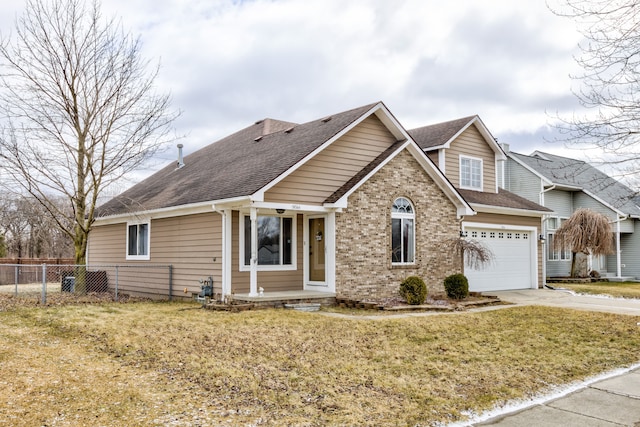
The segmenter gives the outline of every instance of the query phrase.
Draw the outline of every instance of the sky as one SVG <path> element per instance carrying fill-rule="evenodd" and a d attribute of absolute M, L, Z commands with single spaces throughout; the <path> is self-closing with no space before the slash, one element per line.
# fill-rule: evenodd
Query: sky
<path fill-rule="evenodd" d="M 581 37 L 572 20 L 554 15 L 543 0 L 348 0 L 102 0 L 103 15 L 121 17 L 124 28 L 141 37 L 143 55 L 153 63 L 160 62 L 160 73 L 156 81 L 159 90 L 171 92 L 173 108 L 183 112 L 174 125 L 187 154 L 266 117 L 301 123 L 381 100 L 407 129 L 478 114 L 499 142 L 509 143 L 513 151 L 529 154 L 536 149 L 580 158 L 580 151 L 567 151 L 561 142 L 545 142 L 554 138 L 554 115 L 570 116 L 578 107 L 570 74 L 580 72 L 574 60 Z M 5 35 L 24 6 L 24 0 L 0 0 L 0 28 Z M 164 152 L 157 165 L 175 160 L 177 149 Z"/>

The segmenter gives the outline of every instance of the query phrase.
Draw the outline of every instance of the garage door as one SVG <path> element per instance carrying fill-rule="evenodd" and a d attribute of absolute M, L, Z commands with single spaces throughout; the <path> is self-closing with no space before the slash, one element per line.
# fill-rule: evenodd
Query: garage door
<path fill-rule="evenodd" d="M 532 232 L 524 230 L 515 230 L 472 228 L 465 228 L 467 239 L 473 239 L 483 243 L 494 253 L 494 259 L 491 264 L 481 269 L 473 269 L 465 265 L 465 274 L 469 281 L 469 289 L 476 292 L 532 288 L 533 273 L 536 267 L 532 258 L 531 248 L 532 244 Z"/>

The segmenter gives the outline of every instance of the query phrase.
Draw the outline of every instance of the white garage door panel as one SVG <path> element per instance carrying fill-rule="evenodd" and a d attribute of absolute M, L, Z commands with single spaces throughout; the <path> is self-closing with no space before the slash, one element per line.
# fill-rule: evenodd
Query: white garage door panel
<path fill-rule="evenodd" d="M 469 281 L 469 289 L 476 292 L 502 290 L 532 288 L 532 271 L 535 267 L 531 256 L 532 236 L 531 231 L 472 228 L 466 228 L 468 239 L 478 240 L 487 246 L 494 253 L 494 259 L 491 264 L 483 269 L 472 269 L 465 265 L 465 274 Z"/>

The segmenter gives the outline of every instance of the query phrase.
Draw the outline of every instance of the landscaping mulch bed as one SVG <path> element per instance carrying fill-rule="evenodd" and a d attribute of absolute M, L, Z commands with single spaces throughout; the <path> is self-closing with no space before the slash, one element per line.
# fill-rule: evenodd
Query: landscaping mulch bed
<path fill-rule="evenodd" d="M 336 305 L 341 308 L 376 310 L 391 311 L 397 312 L 406 311 L 457 311 L 464 310 L 471 307 L 476 307 L 503 303 L 497 297 L 491 296 L 484 296 L 480 294 L 473 294 L 466 298 L 461 300 L 448 299 L 445 295 L 436 295 L 427 297 L 424 304 L 418 305 L 411 305 L 401 298 L 391 298 L 372 300 L 355 300 L 340 298 L 336 298 Z"/>

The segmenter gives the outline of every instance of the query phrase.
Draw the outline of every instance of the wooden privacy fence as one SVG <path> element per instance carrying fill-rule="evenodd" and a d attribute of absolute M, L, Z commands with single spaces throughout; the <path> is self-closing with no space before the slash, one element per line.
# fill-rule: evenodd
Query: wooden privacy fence
<path fill-rule="evenodd" d="M 46 303 L 48 294 L 61 294 L 68 298 L 74 296 L 84 296 L 88 294 L 109 294 L 115 302 L 123 295 L 156 299 L 172 299 L 173 285 L 173 269 L 171 265 L 133 264 L 103 265 L 43 264 L 38 265 L 30 264 L 8 264 L 0 263 L 0 294 L 11 294 L 16 297 L 37 297 L 41 299 L 42 305 Z"/>

